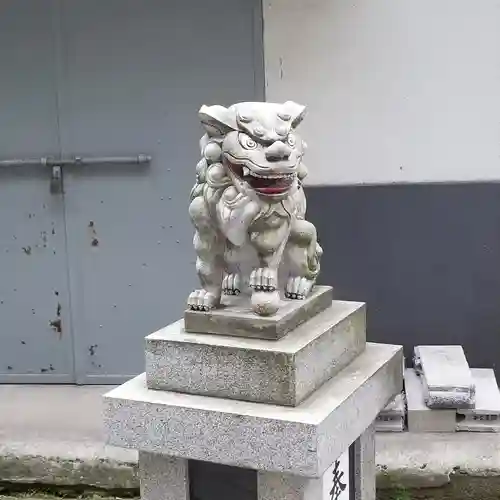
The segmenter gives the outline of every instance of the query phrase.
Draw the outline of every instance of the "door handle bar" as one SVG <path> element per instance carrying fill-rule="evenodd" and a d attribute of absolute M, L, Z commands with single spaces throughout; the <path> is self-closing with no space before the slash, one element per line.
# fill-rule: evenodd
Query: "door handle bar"
<path fill-rule="evenodd" d="M 48 157 L 25 159 L 18 159 L 0 160 L 0 168 L 5 167 L 39 166 L 51 168 L 50 192 L 54 194 L 63 193 L 63 180 L 62 167 L 80 166 L 104 164 L 109 165 L 135 165 L 145 165 L 150 163 L 152 159 L 149 155 L 140 154 L 136 156 L 110 157 L 82 157 L 76 156 L 68 158 L 60 158 Z"/>
<path fill-rule="evenodd" d="M 116 164 L 120 165 L 127 164 L 137 164 L 139 165 L 151 163 L 152 157 L 148 155 L 141 154 L 136 156 L 110 157 L 83 157 L 77 156 L 66 158 L 45 157 L 37 158 L 0 160 L 0 167 L 44 166 L 50 167 L 57 166 L 63 167 L 66 166 L 108 164 Z"/>

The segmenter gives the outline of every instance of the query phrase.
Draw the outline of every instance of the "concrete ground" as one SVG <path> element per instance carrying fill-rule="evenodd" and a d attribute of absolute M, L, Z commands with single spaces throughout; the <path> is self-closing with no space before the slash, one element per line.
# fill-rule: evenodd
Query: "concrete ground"
<path fill-rule="evenodd" d="M 72 386 L 25 386 L 3 385 L 0 389 L 0 483 L 15 485 L 34 483 L 40 485 L 80 487 L 87 486 L 132 494 L 138 487 L 136 471 L 137 455 L 135 451 L 105 446 L 101 422 L 101 395 L 111 387 L 95 386 L 80 387 Z M 412 491 L 412 498 L 480 498 L 484 500 L 500 498 L 500 435 L 471 433 L 437 434 L 386 433 L 377 435 L 378 487 Z M 432 490 L 446 492 L 461 484 L 460 491 L 465 491 L 464 481 L 492 491 L 492 496 L 472 491 L 471 496 L 416 496 Z M 413 493 L 416 488 L 421 489 L 420 493 Z M 393 498 L 382 494 L 379 498 Z"/>
<path fill-rule="evenodd" d="M 101 395 L 112 388 L 105 386 L 54 386 L 0 385 L 0 481 L 20 483 L 36 483 L 60 485 L 77 485 L 82 484 L 110 489 L 128 489 L 137 487 L 135 472 L 137 452 L 107 446 L 103 441 Z"/>

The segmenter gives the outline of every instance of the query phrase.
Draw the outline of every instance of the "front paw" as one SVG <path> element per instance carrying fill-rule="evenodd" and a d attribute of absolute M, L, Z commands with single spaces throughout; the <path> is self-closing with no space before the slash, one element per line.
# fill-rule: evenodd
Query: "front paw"
<path fill-rule="evenodd" d="M 199 289 L 194 291 L 189 295 L 187 303 L 189 309 L 193 310 L 206 311 L 210 310 L 216 307 L 218 301 L 217 297 L 213 294 L 203 289 Z"/>
<path fill-rule="evenodd" d="M 258 268 L 252 271 L 249 282 L 249 286 L 253 289 L 257 291 L 275 291 L 277 288 L 277 271 L 270 268 L 265 267 L 263 268 Z"/>
<path fill-rule="evenodd" d="M 303 277 L 290 277 L 287 282 L 285 289 L 285 297 L 291 299 L 295 299 L 302 300 L 307 297 L 311 290 L 314 282 Z"/>
<path fill-rule="evenodd" d="M 239 295 L 241 292 L 241 280 L 240 275 L 235 273 L 236 274 L 225 274 L 222 284 L 222 290 L 224 294 L 229 295 Z"/>

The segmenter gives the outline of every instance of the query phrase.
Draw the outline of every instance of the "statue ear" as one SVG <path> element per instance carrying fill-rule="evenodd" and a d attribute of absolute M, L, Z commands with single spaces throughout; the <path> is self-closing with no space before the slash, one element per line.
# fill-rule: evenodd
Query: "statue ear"
<path fill-rule="evenodd" d="M 199 117 L 202 124 L 206 130 L 209 136 L 221 136 L 233 130 L 237 130 L 238 128 L 234 111 L 219 105 L 208 106 L 204 105 L 199 109 Z"/>
<path fill-rule="evenodd" d="M 293 128 L 296 128 L 303 120 L 306 113 L 306 107 L 302 105 L 296 103 L 292 101 L 288 101 L 284 103 L 284 107 L 286 111 L 291 117 L 291 123 Z"/>

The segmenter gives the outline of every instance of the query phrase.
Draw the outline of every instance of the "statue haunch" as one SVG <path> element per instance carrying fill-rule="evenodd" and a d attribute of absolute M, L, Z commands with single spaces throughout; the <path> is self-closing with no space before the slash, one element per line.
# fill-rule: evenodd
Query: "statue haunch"
<path fill-rule="evenodd" d="M 318 243 L 315 226 L 305 220 L 306 202 L 301 182 L 308 172 L 302 161 L 305 144 L 294 131 L 304 117 L 305 107 L 292 102 L 281 104 L 248 102 L 236 104 L 228 108 L 221 106 L 202 106 L 199 115 L 206 132 L 200 142 L 202 158 L 196 167 L 197 181 L 191 192 L 189 213 L 196 230 L 193 243 L 197 254 L 196 268 L 202 288 L 191 293 L 188 299 L 188 307 L 195 310 L 209 310 L 219 306 L 222 294 L 235 295 L 250 289 L 252 294 L 251 301 L 253 311 L 260 315 L 274 314 L 280 306 L 278 275 L 285 273 L 284 295 L 289 299 L 303 299 L 308 295 L 319 273 L 322 250 Z"/>

